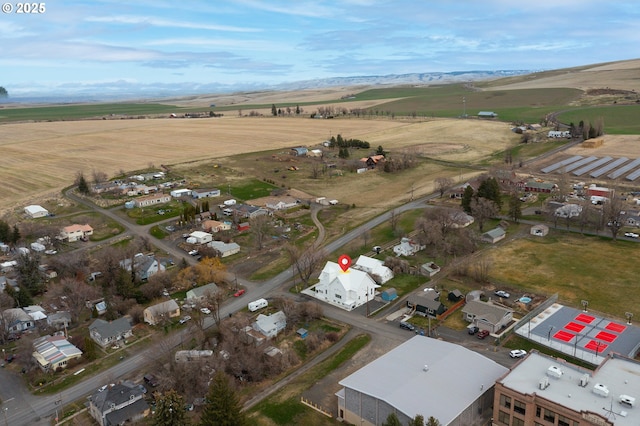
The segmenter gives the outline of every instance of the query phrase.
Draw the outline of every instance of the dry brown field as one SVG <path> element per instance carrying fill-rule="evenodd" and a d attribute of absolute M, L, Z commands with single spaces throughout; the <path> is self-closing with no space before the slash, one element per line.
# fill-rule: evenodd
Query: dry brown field
<path fill-rule="evenodd" d="M 7 124 L 0 127 L 3 136 L 0 144 L 3 154 L 0 160 L 4 181 L 0 189 L 0 204 L 3 210 L 24 206 L 48 197 L 57 198 L 60 189 L 72 183 L 77 173 L 82 171 L 89 179 L 94 169 L 111 175 L 141 169 L 150 165 L 175 164 L 197 160 L 216 160 L 244 153 L 300 146 L 313 146 L 336 134 L 369 141 L 373 147 L 381 145 L 390 150 L 413 146 L 433 157 L 471 161 L 484 156 L 493 150 L 503 148 L 513 141 L 513 135 L 504 123 L 443 120 L 419 122 L 385 119 L 350 119 L 316 120 L 303 118 L 243 117 L 225 117 L 213 119 L 171 119 L 109 120 Z M 344 199 L 347 195 L 341 193 L 335 195 Z"/>

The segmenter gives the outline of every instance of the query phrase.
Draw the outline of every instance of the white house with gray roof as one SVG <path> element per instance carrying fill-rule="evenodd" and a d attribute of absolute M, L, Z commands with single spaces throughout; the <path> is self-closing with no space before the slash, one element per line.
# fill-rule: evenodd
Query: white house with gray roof
<path fill-rule="evenodd" d="M 256 320 L 253 325 L 253 329 L 259 332 L 268 338 L 276 337 L 278 333 L 286 328 L 286 317 L 283 311 L 279 311 L 268 315 L 259 314 Z"/>
<path fill-rule="evenodd" d="M 485 425 L 492 415 L 493 397 L 493 388 L 495 381 L 507 373 L 508 369 L 490 359 L 459 345 L 422 336 L 414 337 L 340 381 L 341 390 L 336 393 L 338 400 L 338 416 L 350 424 L 370 426 L 383 424 L 390 413 L 395 413 L 403 425 L 419 414 L 427 418 L 432 415 L 443 425 L 468 426 Z"/>
<path fill-rule="evenodd" d="M 151 325 L 155 325 L 163 321 L 180 316 L 180 309 L 176 301 L 172 299 L 153 305 L 148 307 L 143 310 L 143 317 L 145 322 Z"/>
<path fill-rule="evenodd" d="M 94 392 L 91 396 L 89 404 L 89 412 L 93 418 L 97 421 L 100 426 L 122 425 L 126 423 L 133 423 L 149 415 L 150 409 L 144 398 L 144 393 L 140 386 L 127 381 L 121 383 L 108 385 L 100 388 Z"/>
<path fill-rule="evenodd" d="M 186 300 L 192 303 L 197 302 L 203 302 L 207 297 L 212 296 L 219 291 L 218 286 L 214 283 L 210 283 L 203 286 L 197 287 L 191 289 L 186 292 Z"/>
<path fill-rule="evenodd" d="M 477 326 L 482 330 L 487 330 L 491 333 L 495 333 L 507 326 L 513 319 L 513 310 L 507 308 L 490 302 L 486 302 L 479 300 L 471 300 L 462 308 L 463 318 L 467 321 Z"/>
<path fill-rule="evenodd" d="M 110 322 L 100 319 L 96 319 L 89 327 L 90 337 L 103 348 L 116 343 L 129 337 L 133 336 L 131 323 L 129 317 L 122 317 Z"/>

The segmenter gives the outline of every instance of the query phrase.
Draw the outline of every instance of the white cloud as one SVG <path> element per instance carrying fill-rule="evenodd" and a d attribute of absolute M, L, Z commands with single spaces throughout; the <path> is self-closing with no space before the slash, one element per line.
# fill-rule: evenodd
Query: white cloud
<path fill-rule="evenodd" d="M 149 25 L 159 27 L 166 27 L 190 29 L 207 30 L 231 32 L 258 32 L 262 30 L 254 28 L 232 26 L 224 25 L 206 24 L 195 22 L 190 22 L 158 18 L 129 15 L 118 15 L 116 16 L 90 16 L 84 19 L 88 22 L 94 22 L 114 24 L 139 25 Z"/>

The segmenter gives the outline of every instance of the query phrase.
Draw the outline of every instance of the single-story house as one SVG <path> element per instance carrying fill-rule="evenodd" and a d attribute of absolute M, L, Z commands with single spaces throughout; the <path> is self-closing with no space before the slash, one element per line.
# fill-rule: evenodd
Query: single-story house
<path fill-rule="evenodd" d="M 204 211 L 197 214 L 196 215 L 196 221 L 200 221 L 200 222 L 208 220 L 212 218 L 212 214 L 211 211 Z"/>
<path fill-rule="evenodd" d="M 62 228 L 60 235 L 60 239 L 64 241 L 73 242 L 85 239 L 89 236 L 93 235 L 93 229 L 89 224 L 82 225 L 78 224 L 74 224 Z"/>
<path fill-rule="evenodd" d="M 232 214 L 236 215 L 242 218 L 253 218 L 262 215 L 266 215 L 270 214 L 269 210 L 262 207 L 249 205 L 245 204 L 236 204 L 230 209 L 234 212 Z"/>
<path fill-rule="evenodd" d="M 407 307 L 414 309 L 416 314 L 423 316 L 428 316 L 435 317 L 445 312 L 446 308 L 440 301 L 440 293 L 433 289 L 427 289 L 428 291 L 415 292 L 411 294 L 407 300 Z"/>
<path fill-rule="evenodd" d="M 463 211 L 459 210 L 455 210 L 451 212 L 450 217 L 452 222 L 451 225 L 452 228 L 463 228 L 473 224 L 475 220 L 473 216 L 467 214 Z"/>
<path fill-rule="evenodd" d="M 463 317 L 466 321 L 475 325 L 482 330 L 487 330 L 491 333 L 495 333 L 508 326 L 513 319 L 513 310 L 497 305 L 491 302 L 486 302 L 479 300 L 470 300 L 466 304 L 462 309 Z"/>
<path fill-rule="evenodd" d="M 127 271 L 134 269 L 136 274 L 140 280 L 145 280 L 159 272 L 165 271 L 165 266 L 156 260 L 153 255 L 145 255 L 141 253 L 137 253 L 133 259 L 129 258 L 120 261 L 120 266 Z"/>
<path fill-rule="evenodd" d="M 569 203 L 562 206 L 556 209 L 554 213 L 555 217 L 566 218 L 570 218 L 579 217 L 583 209 L 581 205 L 577 204 L 573 204 Z"/>
<path fill-rule="evenodd" d="M 279 311 L 268 315 L 259 314 L 256 320 L 252 325 L 253 329 L 259 332 L 268 338 L 276 337 L 278 333 L 286 328 L 286 317 L 283 311 Z"/>
<path fill-rule="evenodd" d="M 240 247 L 236 242 L 225 243 L 221 241 L 213 241 L 207 244 L 207 245 L 217 251 L 220 255 L 220 257 L 225 257 L 230 256 L 239 252 L 240 252 Z"/>
<path fill-rule="evenodd" d="M 297 206 L 300 204 L 299 200 L 294 197 L 288 196 L 283 196 L 270 201 L 266 202 L 265 207 L 272 210 L 286 210 Z"/>
<path fill-rule="evenodd" d="M 215 188 L 201 188 L 197 189 L 193 189 L 191 192 L 191 195 L 193 198 L 198 199 L 210 197 L 218 197 L 221 195 L 221 191 L 219 189 Z"/>
<path fill-rule="evenodd" d="M 196 287 L 191 289 L 186 292 L 186 300 L 192 303 L 196 302 L 199 303 L 205 301 L 208 297 L 213 295 L 219 291 L 218 286 L 214 283 L 210 283 L 199 287 Z"/>
<path fill-rule="evenodd" d="M 3 311 L 1 319 L 7 332 L 12 333 L 21 333 L 27 330 L 31 330 L 35 328 L 35 320 L 21 308 L 11 308 Z"/>
<path fill-rule="evenodd" d="M 89 400 L 89 413 L 96 421 L 101 426 L 109 426 L 122 425 L 132 423 L 136 423 L 150 414 L 150 408 L 144 398 L 144 390 L 138 385 L 128 381 L 124 381 L 120 383 L 107 385 L 106 388 L 102 387 L 94 392 Z"/>
<path fill-rule="evenodd" d="M 501 227 L 497 227 L 495 228 L 484 233 L 483 233 L 481 237 L 482 241 L 488 242 L 491 243 L 495 243 L 505 238 L 506 234 L 506 231 Z"/>
<path fill-rule="evenodd" d="M 71 316 L 70 312 L 64 311 L 60 311 L 47 315 L 47 323 L 49 326 L 59 330 L 66 328 L 68 328 L 71 323 Z"/>
<path fill-rule="evenodd" d="M 193 231 L 186 240 L 187 243 L 192 244 L 205 244 L 211 242 L 213 238 L 212 234 L 206 232 L 200 231 Z"/>
<path fill-rule="evenodd" d="M 152 195 L 140 197 L 134 200 L 133 199 L 135 207 L 141 207 L 139 208 L 146 207 L 161 204 L 167 203 L 171 201 L 171 196 L 167 194 L 154 194 Z"/>
<path fill-rule="evenodd" d="M 547 225 L 541 224 L 536 224 L 531 227 L 530 234 L 536 236 L 545 236 L 547 235 L 549 231 L 549 227 Z"/>
<path fill-rule="evenodd" d="M 349 311 L 354 309 L 374 299 L 375 295 L 375 290 L 380 287 L 367 273 L 351 268 L 344 272 L 337 263 L 328 261 L 322 271 L 319 277 L 319 281 L 314 287 L 313 294 L 317 299 L 325 301 L 333 305 Z"/>
<path fill-rule="evenodd" d="M 215 233 L 223 231 L 231 230 L 231 224 L 228 222 L 222 222 L 215 220 L 204 220 L 201 225 L 205 232 Z"/>
<path fill-rule="evenodd" d="M 306 156 L 308 152 L 308 149 L 304 147 L 297 147 L 295 148 L 291 148 L 290 153 L 291 155 L 296 156 Z"/>
<path fill-rule="evenodd" d="M 46 372 L 66 368 L 70 360 L 82 357 L 82 351 L 68 341 L 64 336 L 57 335 L 51 336 L 43 336 L 33 341 L 34 351 L 32 355 L 42 370 Z"/>
<path fill-rule="evenodd" d="M 383 284 L 392 279 L 394 275 L 390 268 L 384 266 L 384 262 L 380 260 L 362 255 L 358 257 L 356 263 L 352 267 L 355 269 L 360 270 L 369 274 L 379 284 Z M 380 279 L 376 279 L 377 276 Z"/>
<path fill-rule="evenodd" d="M 431 415 L 443 425 L 455 426 L 484 425 L 489 423 L 493 414 L 494 398 L 494 382 L 508 373 L 509 369 L 486 357 L 461 345 L 422 336 L 415 336 L 353 373 L 339 381 L 340 389 L 336 394 L 338 401 L 338 417 L 348 424 L 373 426 L 383 424 L 391 413 L 395 413 L 401 424 L 405 425 L 418 414 L 427 418 Z"/>
<path fill-rule="evenodd" d="M 36 322 L 39 321 L 46 320 L 47 318 L 44 308 L 38 305 L 32 305 L 21 308 Z"/>
<path fill-rule="evenodd" d="M 407 237 L 403 237 L 398 245 L 394 246 L 393 249 L 394 253 L 398 256 L 410 256 L 426 248 L 426 246 L 422 245 Z"/>
<path fill-rule="evenodd" d="M 176 301 L 172 299 L 165 301 L 148 307 L 144 309 L 143 313 L 143 317 L 145 322 L 151 325 L 155 325 L 159 323 L 164 319 L 174 318 L 180 316 L 180 309 Z"/>
<path fill-rule="evenodd" d="M 49 214 L 48 210 L 39 205 L 30 205 L 24 208 L 24 210 L 25 214 L 29 217 L 33 219 L 35 218 L 39 218 L 48 216 Z"/>
<path fill-rule="evenodd" d="M 46 246 L 40 243 L 36 242 L 32 242 L 31 244 L 30 242 L 30 249 L 35 252 L 40 253 L 45 251 L 46 250 Z"/>
<path fill-rule="evenodd" d="M 90 337 L 103 348 L 116 343 L 129 337 L 133 336 L 131 323 L 128 317 L 125 316 L 110 322 L 100 319 L 96 319 L 89 327 Z"/>

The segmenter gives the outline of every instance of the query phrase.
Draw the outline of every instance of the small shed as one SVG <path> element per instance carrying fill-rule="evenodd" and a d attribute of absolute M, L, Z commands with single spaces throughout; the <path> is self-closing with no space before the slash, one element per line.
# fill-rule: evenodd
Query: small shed
<path fill-rule="evenodd" d="M 493 229 L 482 234 L 482 241 L 488 242 L 493 244 L 505 238 L 506 234 L 506 233 L 504 229 L 500 227 L 497 227 Z"/>
<path fill-rule="evenodd" d="M 242 222 L 237 225 L 237 230 L 240 232 L 246 231 L 250 229 L 250 225 L 249 222 Z"/>
<path fill-rule="evenodd" d="M 398 297 L 397 292 L 395 288 L 388 288 L 381 293 L 381 297 L 383 301 L 389 302 L 394 300 Z"/>
<path fill-rule="evenodd" d="M 432 277 L 439 272 L 440 272 L 440 267 L 434 263 L 432 262 L 428 262 L 422 265 L 421 266 L 421 271 L 423 275 L 428 275 L 426 276 Z"/>
<path fill-rule="evenodd" d="M 296 335 L 301 338 L 304 339 L 308 336 L 308 330 L 307 330 L 303 328 L 299 328 L 296 332 Z"/>
<path fill-rule="evenodd" d="M 453 289 L 455 290 L 450 291 L 447 297 L 448 300 L 454 302 L 456 302 L 462 299 L 465 296 L 457 289 Z"/>
<path fill-rule="evenodd" d="M 306 156 L 308 152 L 308 149 L 304 147 L 294 147 L 296 148 L 291 148 L 290 153 L 294 156 Z"/>
<path fill-rule="evenodd" d="M 549 227 L 547 225 L 541 224 L 537 224 L 532 226 L 530 231 L 531 235 L 538 236 L 542 237 L 547 235 L 549 231 Z"/>

